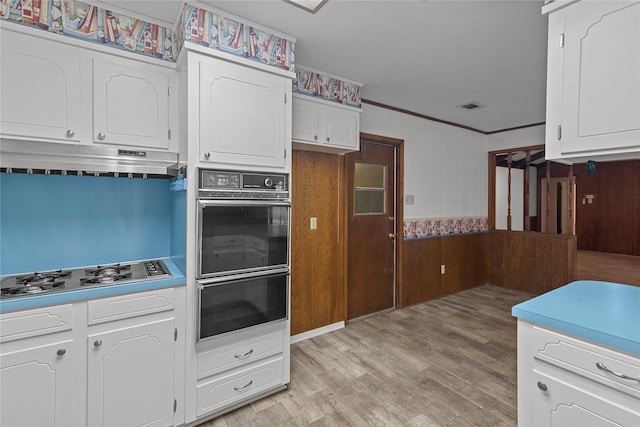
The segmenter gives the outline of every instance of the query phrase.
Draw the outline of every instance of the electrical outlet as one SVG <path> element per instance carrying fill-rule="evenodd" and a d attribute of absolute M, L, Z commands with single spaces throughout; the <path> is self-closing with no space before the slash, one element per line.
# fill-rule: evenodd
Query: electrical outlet
<path fill-rule="evenodd" d="M 313 230 L 317 229 L 317 217 L 311 217 L 310 220 L 310 229 Z"/>
<path fill-rule="evenodd" d="M 405 204 L 408 205 L 413 205 L 414 203 L 414 195 L 405 195 Z"/>
<path fill-rule="evenodd" d="M 446 270 L 445 266 L 443 263 L 441 266 L 440 273 L 441 271 L 441 275 L 444 275 Z"/>

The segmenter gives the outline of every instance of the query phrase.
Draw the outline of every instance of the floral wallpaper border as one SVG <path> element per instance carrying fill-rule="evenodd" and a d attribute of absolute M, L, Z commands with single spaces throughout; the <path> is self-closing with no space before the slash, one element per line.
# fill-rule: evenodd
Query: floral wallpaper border
<path fill-rule="evenodd" d="M 267 31 L 244 22 L 230 19 L 215 12 L 184 3 L 177 29 L 165 27 L 76 0 L 0 0 L 0 20 L 11 22 L 119 49 L 168 61 L 175 62 L 185 40 L 281 69 L 294 71 L 295 41 L 274 35 Z"/>
<path fill-rule="evenodd" d="M 404 239 L 418 239 L 458 234 L 463 234 L 487 232 L 488 228 L 487 223 L 487 217 L 464 217 L 460 218 L 443 218 L 413 219 L 404 221 Z"/>

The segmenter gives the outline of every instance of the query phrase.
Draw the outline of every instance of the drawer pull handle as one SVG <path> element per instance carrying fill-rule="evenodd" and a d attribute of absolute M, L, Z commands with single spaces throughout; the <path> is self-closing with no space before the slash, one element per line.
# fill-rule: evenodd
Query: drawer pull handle
<path fill-rule="evenodd" d="M 242 358 L 252 355 L 251 354 L 255 351 L 252 349 L 247 352 L 242 354 L 235 354 L 234 356 L 239 359 Z"/>
<path fill-rule="evenodd" d="M 613 371 L 607 368 L 603 363 L 597 361 L 596 366 L 597 368 L 617 377 L 622 379 L 640 382 L 640 378 L 636 378 L 628 376 L 624 374 Z"/>
<path fill-rule="evenodd" d="M 252 385 L 253 381 L 251 380 L 250 382 L 243 386 L 236 386 L 235 385 L 234 390 L 237 391 L 243 390 L 247 388 L 251 385 Z"/>
<path fill-rule="evenodd" d="M 56 353 L 59 356 L 64 356 L 62 355 L 66 354 L 66 349 L 62 348 L 60 349 L 58 349 Z"/>
<path fill-rule="evenodd" d="M 538 388 L 542 391 L 546 392 L 547 390 L 548 389 L 546 384 L 540 381 L 537 384 Z"/>

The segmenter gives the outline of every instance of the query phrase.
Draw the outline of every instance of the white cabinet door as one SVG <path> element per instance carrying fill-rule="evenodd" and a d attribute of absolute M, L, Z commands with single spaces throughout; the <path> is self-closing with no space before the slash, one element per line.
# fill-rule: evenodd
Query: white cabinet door
<path fill-rule="evenodd" d="M 71 347 L 72 339 L 42 346 L 36 344 L 36 339 L 29 339 L 29 346 L 21 350 L 0 355 L 0 425 L 5 426 L 20 427 L 73 426 L 73 414 L 76 391 L 73 387 L 74 365 L 74 355 Z"/>
<path fill-rule="evenodd" d="M 80 102 L 80 57 L 73 49 L 60 44 L 9 31 L 1 30 L 0 61 L 0 136 L 10 138 L 78 142 L 80 138 L 81 107 Z"/>
<path fill-rule="evenodd" d="M 637 425 L 640 420 L 640 414 L 635 413 L 628 409 L 618 406 L 616 402 L 612 402 L 599 398 L 592 393 L 575 388 L 542 373 L 535 372 L 534 377 L 539 382 L 530 384 L 531 387 L 535 387 L 536 391 L 533 395 L 533 426 L 541 427 L 550 426 L 575 427 L 594 426 L 628 426 Z"/>
<path fill-rule="evenodd" d="M 547 158 L 574 157 L 613 153 L 640 152 L 640 2 L 636 1 L 581 1 L 551 14 L 549 20 L 549 39 L 547 109 Z"/>
<path fill-rule="evenodd" d="M 353 151 L 359 150 L 359 113 L 355 111 L 351 111 L 343 109 L 335 109 L 328 107 L 321 109 L 321 122 L 325 132 L 324 144 L 349 149 Z"/>
<path fill-rule="evenodd" d="M 289 162 L 285 161 L 285 150 L 291 134 L 291 79 L 237 64 L 212 58 L 203 58 L 199 65 L 200 92 L 199 109 L 199 126 L 200 160 L 223 165 L 244 165 L 265 167 L 284 168 Z"/>
<path fill-rule="evenodd" d="M 174 318 L 110 331 L 105 333 L 89 334 L 88 339 L 88 424 L 92 426 L 173 426 L 174 402 Z"/>
<path fill-rule="evenodd" d="M 94 143 L 165 150 L 170 150 L 169 125 L 169 92 L 170 78 L 169 71 L 165 72 L 149 65 L 136 63 L 135 66 L 127 66 L 120 63 L 110 62 L 94 59 L 93 64 L 94 92 Z"/>
<path fill-rule="evenodd" d="M 292 109 L 292 139 L 296 141 L 301 141 L 308 142 L 312 144 L 316 144 L 320 143 L 319 111 L 316 104 L 295 98 L 294 99 Z"/>
<path fill-rule="evenodd" d="M 359 150 L 359 128 L 360 114 L 359 110 L 339 105 L 333 105 L 320 100 L 308 99 L 304 96 L 295 95 L 292 110 L 292 140 L 296 142 L 296 148 L 307 150 L 343 153 Z"/>

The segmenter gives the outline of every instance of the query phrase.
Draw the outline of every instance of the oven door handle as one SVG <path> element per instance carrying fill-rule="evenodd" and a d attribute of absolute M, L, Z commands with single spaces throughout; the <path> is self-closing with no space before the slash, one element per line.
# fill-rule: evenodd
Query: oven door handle
<path fill-rule="evenodd" d="M 197 280 L 200 289 L 210 286 L 216 285 L 222 283 L 231 283 L 250 279 L 254 278 L 265 277 L 284 274 L 290 274 L 290 270 L 287 266 L 282 268 L 265 271 L 243 273 L 218 277 L 207 279 Z"/>
<path fill-rule="evenodd" d="M 288 200 L 263 200 L 255 199 L 247 200 L 249 199 L 237 200 L 214 200 L 198 199 L 198 203 L 200 207 L 215 206 L 248 206 L 255 207 L 259 206 L 280 207 L 291 207 L 291 202 Z"/>

